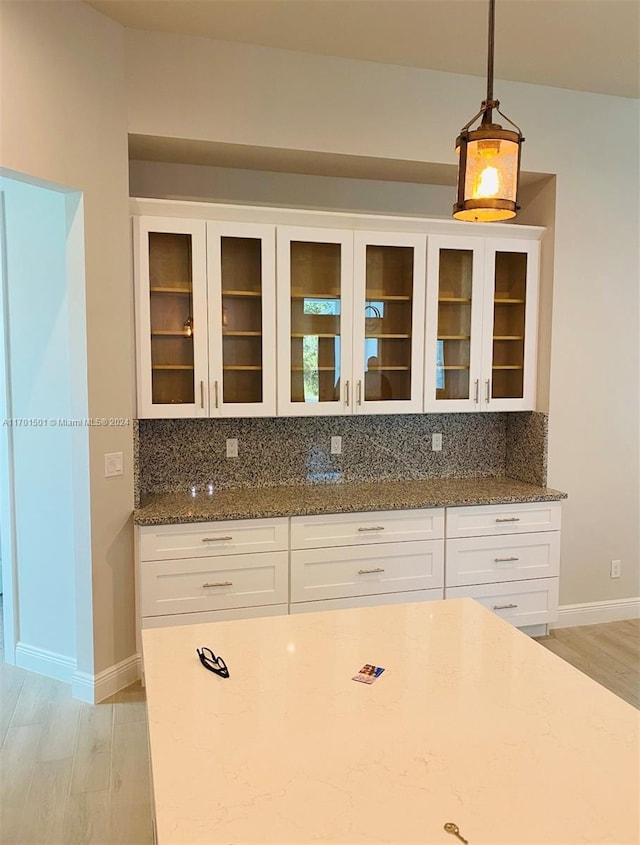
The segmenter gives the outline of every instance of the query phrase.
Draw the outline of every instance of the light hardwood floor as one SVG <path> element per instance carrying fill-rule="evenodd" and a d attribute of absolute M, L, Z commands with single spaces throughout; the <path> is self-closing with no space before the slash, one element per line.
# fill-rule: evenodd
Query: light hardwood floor
<path fill-rule="evenodd" d="M 76 845 L 80 843 L 142 845 L 152 842 L 152 834 L 144 691 L 138 683 L 95 707 L 73 700 L 68 686 L 2 663 L 0 667 L 0 842 L 4 845 L 30 845 L 35 842 L 50 845 Z M 640 709 L 640 620 L 569 629 L 558 629 L 537 641 Z"/>

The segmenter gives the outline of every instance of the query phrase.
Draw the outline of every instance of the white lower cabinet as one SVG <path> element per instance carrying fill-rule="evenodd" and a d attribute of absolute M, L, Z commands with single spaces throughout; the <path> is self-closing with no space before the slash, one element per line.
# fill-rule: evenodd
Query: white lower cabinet
<path fill-rule="evenodd" d="M 558 610 L 561 502 L 546 502 L 489 506 L 447 507 L 446 522 L 446 551 L 445 598 L 472 597 L 516 626 L 546 625 L 557 620 Z"/>
<path fill-rule="evenodd" d="M 138 628 L 151 627 L 461 597 L 472 597 L 518 627 L 544 625 L 557 620 L 560 542 L 560 502 L 491 505 L 217 522 L 141 527 L 137 530 L 137 586 Z"/>

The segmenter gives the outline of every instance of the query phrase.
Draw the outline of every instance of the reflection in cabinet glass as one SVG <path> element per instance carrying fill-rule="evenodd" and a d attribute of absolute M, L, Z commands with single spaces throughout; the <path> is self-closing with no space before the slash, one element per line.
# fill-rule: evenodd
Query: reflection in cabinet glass
<path fill-rule="evenodd" d="M 341 324 L 341 244 L 333 243 L 291 241 L 290 247 L 291 299 L 291 402 L 310 403 L 338 401 L 340 397 Z"/>
<path fill-rule="evenodd" d="M 473 267 L 473 250 L 441 249 L 439 267 L 438 310 L 436 366 L 436 399 L 470 399 L 471 330 Z"/>
<path fill-rule="evenodd" d="M 192 235 L 160 232 L 149 232 L 148 239 L 152 381 L 152 403 L 157 404 L 191 404 L 195 402 L 194 367 L 192 257 Z"/>
<path fill-rule="evenodd" d="M 525 310 L 526 306 L 527 253 L 519 252 L 497 252 L 495 258 L 492 375 L 492 398 L 521 398 L 524 394 Z"/>
<path fill-rule="evenodd" d="M 223 400 L 224 404 L 259 403 L 263 400 L 262 251 L 261 239 L 222 236 L 221 243 L 223 369 Z"/>
<path fill-rule="evenodd" d="M 414 249 L 409 247 L 366 245 L 365 333 L 364 364 L 364 401 L 411 400 L 412 311 L 413 293 Z"/>

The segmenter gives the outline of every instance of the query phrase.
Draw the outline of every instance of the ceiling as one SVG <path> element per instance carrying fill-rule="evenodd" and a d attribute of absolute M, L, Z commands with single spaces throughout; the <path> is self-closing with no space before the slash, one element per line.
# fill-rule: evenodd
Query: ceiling
<path fill-rule="evenodd" d="M 291 50 L 482 76 L 486 76 L 487 0 L 91 0 L 88 4 L 127 27 L 213 38 Z M 633 98 L 640 98 L 640 0 L 497 0 L 496 11 L 495 78 Z"/>

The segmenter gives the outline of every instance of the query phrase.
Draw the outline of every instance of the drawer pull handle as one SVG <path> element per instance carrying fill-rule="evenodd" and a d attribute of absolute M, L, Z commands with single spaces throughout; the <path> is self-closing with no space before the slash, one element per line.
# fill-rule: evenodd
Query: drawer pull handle
<path fill-rule="evenodd" d="M 206 537 L 201 540 L 203 543 L 222 541 L 230 541 L 234 538 L 231 536 L 221 536 L 217 537 Z"/>
<path fill-rule="evenodd" d="M 499 605 L 495 605 L 493 606 L 493 610 L 511 609 L 517 608 L 519 606 L 517 604 L 509 603 L 511 604 Z"/>
<path fill-rule="evenodd" d="M 205 583 L 201 586 L 204 588 L 217 587 L 232 586 L 233 582 L 229 581 L 224 581 L 226 582 Z"/>
<path fill-rule="evenodd" d="M 381 573 L 385 571 L 385 569 L 383 568 L 374 568 L 372 569 L 362 569 L 358 570 L 358 575 L 366 574 Z"/>
<path fill-rule="evenodd" d="M 519 557 L 515 557 L 511 556 L 513 557 L 498 558 L 494 558 L 494 562 L 496 563 L 509 562 L 514 562 L 519 560 Z"/>
<path fill-rule="evenodd" d="M 496 518 L 495 521 L 497 523 L 516 522 L 520 521 L 520 517 L 510 517 L 508 518 Z"/>
<path fill-rule="evenodd" d="M 358 532 L 363 532 L 382 531 L 384 530 L 384 526 L 373 526 L 369 527 L 361 527 L 357 528 Z"/>

